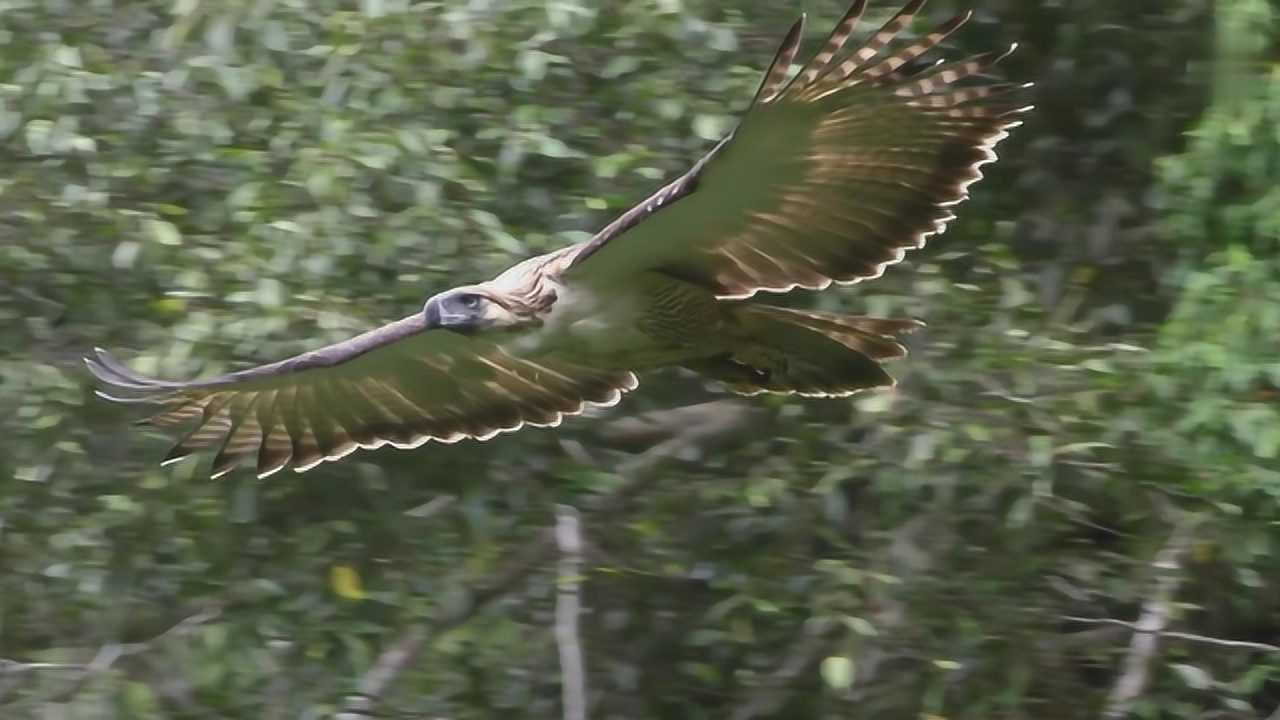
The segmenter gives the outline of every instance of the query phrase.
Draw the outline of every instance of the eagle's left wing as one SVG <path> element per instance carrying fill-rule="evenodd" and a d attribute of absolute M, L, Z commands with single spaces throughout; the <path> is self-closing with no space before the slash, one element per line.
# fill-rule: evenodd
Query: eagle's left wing
<path fill-rule="evenodd" d="M 894 43 L 925 2 L 913 0 L 859 48 L 841 53 L 866 4 L 857 0 L 823 47 L 789 83 L 786 76 L 798 48 L 803 18 L 790 30 L 741 124 L 694 167 L 577 248 L 565 278 L 608 289 L 638 271 L 659 270 L 710 288 L 720 297 L 746 297 L 758 291 L 784 291 L 799 287 L 815 289 L 879 276 L 885 266 L 901 260 L 906 249 L 917 248 L 954 218 L 949 208 L 967 198 L 966 188 L 981 177 L 980 166 L 996 159 L 992 150 L 1025 108 L 1007 94 L 1025 87 L 993 82 L 983 73 L 1007 53 L 989 53 L 908 73 L 903 67 L 941 42 L 970 17 L 962 14 L 910 45 Z"/>
<path fill-rule="evenodd" d="M 416 447 L 430 440 L 452 442 L 465 438 L 485 439 L 526 425 L 550 426 L 590 404 L 611 405 L 637 384 L 634 374 L 588 367 L 562 360 L 521 358 L 485 338 L 426 328 L 421 312 L 347 340 L 276 363 L 255 367 L 203 381 L 175 382 L 141 377 L 100 349 L 84 362 L 101 383 L 100 395 L 110 400 L 162 406 L 147 422 L 161 427 L 189 425 L 190 429 L 165 458 L 166 464 L 205 449 L 216 452 L 211 473 L 217 478 L 244 460 L 252 460 L 260 477 L 290 466 L 299 473 L 327 460 L 336 460 L 359 448 Z"/>

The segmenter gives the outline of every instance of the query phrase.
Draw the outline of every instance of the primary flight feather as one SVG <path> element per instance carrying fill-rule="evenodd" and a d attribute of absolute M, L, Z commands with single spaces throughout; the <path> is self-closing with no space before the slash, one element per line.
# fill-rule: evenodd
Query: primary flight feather
<path fill-rule="evenodd" d="M 1026 86 L 996 82 L 986 73 L 1007 51 L 920 67 L 909 66 L 969 20 L 966 12 L 911 43 L 900 38 L 925 2 L 912 0 L 858 48 L 845 48 L 865 8 L 865 0 L 857 0 L 813 57 L 793 74 L 804 18 L 791 27 L 739 125 L 687 171 L 587 240 L 517 264 L 489 282 L 455 288 L 431 297 L 420 312 L 346 341 L 285 360 L 205 380 L 174 382 L 141 377 L 100 349 L 84 360 L 109 400 L 162 404 L 150 424 L 192 427 L 164 459 L 168 463 L 205 450 L 214 451 L 214 477 L 250 460 L 261 477 L 288 467 L 300 472 L 360 448 L 415 447 L 431 440 L 485 439 L 526 425 L 551 426 L 591 405 L 610 405 L 638 384 L 634 372 L 680 365 L 722 382 L 735 392 L 840 396 L 893 382 L 879 362 L 906 355 L 897 338 L 919 323 L 781 308 L 743 301 L 759 291 L 778 292 L 872 279 L 944 228 L 984 165 L 995 160 L 993 149 L 1026 109 L 1015 94 Z"/>

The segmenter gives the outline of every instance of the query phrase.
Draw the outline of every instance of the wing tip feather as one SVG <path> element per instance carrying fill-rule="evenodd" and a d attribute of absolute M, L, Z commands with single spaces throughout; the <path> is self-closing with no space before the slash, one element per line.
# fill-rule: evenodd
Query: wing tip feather
<path fill-rule="evenodd" d="M 159 466 L 162 467 L 166 467 L 191 457 L 192 452 L 186 451 L 180 454 L 173 454 L 179 448 L 175 447 L 160 461 Z"/>
<path fill-rule="evenodd" d="M 259 479 L 266 479 L 276 474 L 288 466 L 288 462 L 287 461 L 265 469 L 258 468 L 256 472 L 256 477 Z"/>
<path fill-rule="evenodd" d="M 223 478 L 234 470 L 239 466 L 239 461 L 233 462 L 226 466 L 212 469 L 209 476 L 209 480 L 217 480 Z"/>

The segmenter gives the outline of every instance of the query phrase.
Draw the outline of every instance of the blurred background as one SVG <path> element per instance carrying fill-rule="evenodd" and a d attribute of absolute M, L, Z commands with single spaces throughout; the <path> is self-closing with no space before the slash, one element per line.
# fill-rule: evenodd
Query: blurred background
<path fill-rule="evenodd" d="M 975 0 L 976 19 L 946 46 L 950 57 L 1022 43 L 1001 73 L 1036 85 L 1027 124 L 1012 135 L 949 231 L 875 283 L 795 298 L 802 305 L 926 319 L 892 391 L 842 400 L 734 399 L 679 373 L 653 375 L 617 409 L 480 443 L 359 454 L 303 475 L 207 477 L 207 459 L 158 468 L 166 439 L 129 425 L 138 415 L 95 399 L 78 357 L 96 344 L 115 350 L 139 371 L 181 379 L 281 358 L 412 312 L 434 291 L 489 277 L 517 259 L 581 239 L 689 165 L 733 124 L 792 18 L 807 10 L 814 43 L 845 10 L 842 0 L 362 0 L 0 0 L 0 718 L 314 718 L 334 715 L 421 718 L 562 717 L 562 691 L 584 688 L 591 718 L 1280 718 L 1280 83 L 1279 4 L 1268 0 Z M 556 634 L 557 579 L 585 608 L 577 627 L 585 673 L 562 673 Z M 550 536 L 561 504 L 581 511 L 581 570 Z M 934 0 L 916 32 L 965 6 Z M 872 2 L 872 28 L 897 7 Z"/>

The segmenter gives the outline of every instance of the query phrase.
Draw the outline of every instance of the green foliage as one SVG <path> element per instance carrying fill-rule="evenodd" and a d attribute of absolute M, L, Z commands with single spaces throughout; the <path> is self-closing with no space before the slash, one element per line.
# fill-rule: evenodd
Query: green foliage
<path fill-rule="evenodd" d="M 1169 369 L 1159 377 L 1158 390 L 1174 402 L 1185 401 L 1186 411 L 1172 421 L 1174 441 L 1185 452 L 1187 464 L 1207 472 L 1202 481 L 1236 489 L 1244 499 L 1259 491 L 1271 506 L 1280 495 L 1280 407 L 1273 393 L 1280 384 L 1280 361 L 1274 341 L 1280 331 L 1280 184 L 1276 183 L 1280 164 L 1280 138 L 1273 132 L 1280 123 L 1280 69 L 1261 61 L 1272 51 L 1274 12 L 1267 3 L 1237 0 L 1220 9 L 1218 89 L 1216 100 L 1194 131 L 1187 152 L 1161 162 L 1161 188 L 1169 209 L 1165 216 L 1169 238 L 1185 260 L 1176 270 L 1183 292 L 1161 334 L 1160 360 Z"/>
<path fill-rule="evenodd" d="M 85 667 L 103 647 L 129 651 L 78 681 L 78 669 L 0 670 L 0 715 L 98 717 L 313 717 L 329 714 L 407 628 L 464 613 L 492 579 L 543 537 L 558 501 L 581 506 L 588 549 L 583 628 L 595 717 L 1097 717 L 1119 673 L 1131 634 L 1117 626 L 1075 626 L 1062 615 L 1135 619 L 1153 595 L 1151 560 L 1188 514 L 1200 519 L 1175 596 L 1170 629 L 1273 644 L 1280 640 L 1276 518 L 1280 303 L 1280 77 L 1274 68 L 1274 7 L 1263 0 L 1218 2 L 1216 57 L 1203 3 L 986 3 L 950 51 L 960 55 L 1024 41 L 1003 72 L 1038 84 L 1032 113 L 950 231 L 876 283 L 794 299 L 796 303 L 926 319 L 894 392 L 834 402 L 762 397 L 741 406 L 750 423 L 653 469 L 648 485 L 607 515 L 594 506 L 627 484 L 638 435 L 626 418 L 718 395 L 680 374 L 654 377 L 612 414 L 474 444 L 361 454 L 301 477 L 207 479 L 201 462 L 157 468 L 165 442 L 127 425 L 134 415 L 95 401 L 77 357 L 95 344 L 120 350 L 138 370 L 179 378 L 286 356 L 416 310 L 434 290 L 491 275 L 514 260 L 582 237 L 686 165 L 732 123 L 795 9 L 778 3 L 671 0 L 597 4 L 538 0 L 419 2 L 28 2 L 0 2 L 0 556 L 0 659 Z M 560 679 L 551 627 L 555 563 L 541 563 L 468 622 L 434 635 L 383 699 L 387 715 L 556 717 Z M 1166 638 L 1137 711 L 1144 717 L 1256 717 L 1280 704 L 1275 655 Z M 844 10 L 832 0 L 804 7 L 820 27 Z M 958 7 L 938 1 L 933 20 Z"/>

